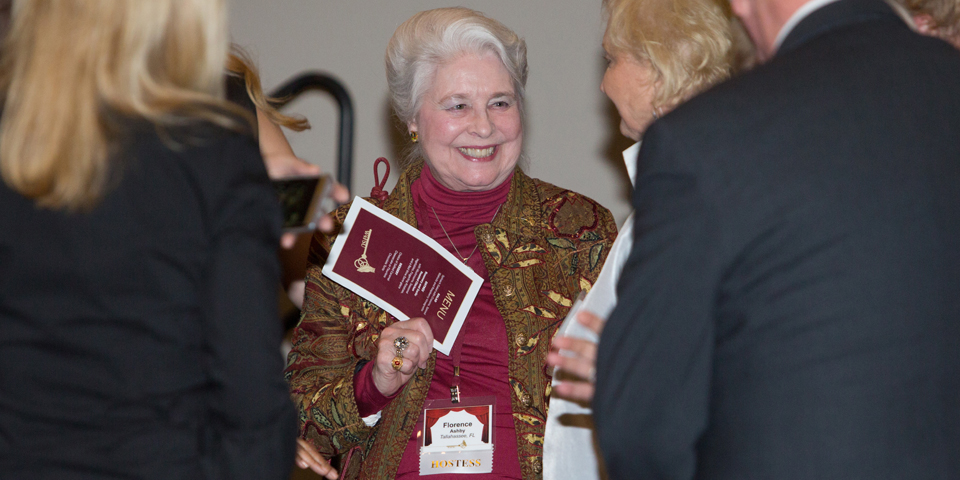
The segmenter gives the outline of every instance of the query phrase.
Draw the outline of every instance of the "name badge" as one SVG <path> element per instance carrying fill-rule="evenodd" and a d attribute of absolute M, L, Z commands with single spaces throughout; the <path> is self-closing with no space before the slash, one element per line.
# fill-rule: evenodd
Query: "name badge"
<path fill-rule="evenodd" d="M 420 475 L 453 474 L 475 474 L 492 472 L 495 425 L 495 397 L 466 398 L 455 404 L 446 400 L 435 400 L 425 403 L 422 442 L 420 457 Z"/>

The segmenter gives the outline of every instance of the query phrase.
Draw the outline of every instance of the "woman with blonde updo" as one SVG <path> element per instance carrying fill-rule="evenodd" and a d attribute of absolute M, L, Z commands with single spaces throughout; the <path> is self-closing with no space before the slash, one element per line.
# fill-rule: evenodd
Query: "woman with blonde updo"
<path fill-rule="evenodd" d="M 724 0 L 603 0 L 603 8 L 607 25 L 602 44 L 608 64 L 600 88 L 615 105 L 621 118 L 620 132 L 637 143 L 623 153 L 626 169 L 633 181 L 642 136 L 650 124 L 685 101 L 728 77 L 731 73 L 734 56 L 730 14 Z M 616 284 L 632 245 L 633 221 L 632 215 L 623 226 L 595 286 L 586 297 L 578 319 L 581 323 L 554 340 L 555 351 L 548 356 L 548 363 L 561 369 L 554 381 L 555 389 L 544 443 L 545 473 L 553 479 L 585 479 L 602 477 L 602 466 L 594 449 L 593 424 L 588 405 L 593 396 L 598 335 L 617 301 Z"/>

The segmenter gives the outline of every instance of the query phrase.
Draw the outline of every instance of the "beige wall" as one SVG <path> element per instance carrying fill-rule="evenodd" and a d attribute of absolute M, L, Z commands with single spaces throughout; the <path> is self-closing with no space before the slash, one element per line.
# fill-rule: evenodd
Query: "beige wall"
<path fill-rule="evenodd" d="M 604 66 L 600 46 L 602 31 L 600 0 L 462 0 L 459 4 L 432 0 L 231 0 L 231 31 L 235 42 L 247 48 L 259 65 L 268 90 L 298 72 L 310 69 L 328 71 L 343 81 L 353 96 L 356 112 L 354 163 L 354 194 L 368 195 L 373 184 L 372 164 L 378 156 L 396 160 L 396 142 L 403 141 L 389 113 L 383 59 L 386 44 L 397 26 L 417 11 L 444 6 L 462 5 L 482 11 L 513 29 L 527 41 L 530 72 L 527 88 L 527 109 L 525 151 L 531 162 L 526 171 L 534 176 L 590 196 L 611 209 L 619 223 L 629 214 L 628 187 L 620 153 L 630 142 L 619 134 L 617 114 L 599 88 Z M 306 115 L 315 127 L 309 132 L 287 134 L 299 156 L 330 169 L 336 162 L 336 104 L 324 95 L 309 95 L 287 108 Z M 396 176 L 395 167 L 388 186 L 392 187 Z"/>

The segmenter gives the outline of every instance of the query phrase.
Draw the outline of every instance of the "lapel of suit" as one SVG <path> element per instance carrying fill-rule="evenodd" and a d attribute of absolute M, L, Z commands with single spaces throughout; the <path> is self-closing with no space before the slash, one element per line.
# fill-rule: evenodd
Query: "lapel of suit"
<path fill-rule="evenodd" d="M 792 50 L 817 37 L 831 31 L 847 26 L 865 22 L 886 19 L 902 22 L 900 18 L 884 0 L 840 0 L 817 9 L 797 24 L 795 28 L 787 35 L 777 52 L 777 55 Z"/>

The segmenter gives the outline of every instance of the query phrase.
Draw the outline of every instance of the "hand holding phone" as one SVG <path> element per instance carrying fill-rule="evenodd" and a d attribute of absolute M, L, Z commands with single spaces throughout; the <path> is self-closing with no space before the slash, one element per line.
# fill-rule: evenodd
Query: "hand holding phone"
<path fill-rule="evenodd" d="M 283 233 L 302 233 L 311 231 L 315 229 L 320 218 L 332 211 L 336 207 L 336 203 L 331 196 L 331 192 L 334 182 L 330 175 L 323 174 L 318 176 L 292 177 L 274 180 L 272 181 L 278 196 L 283 212 Z"/>

